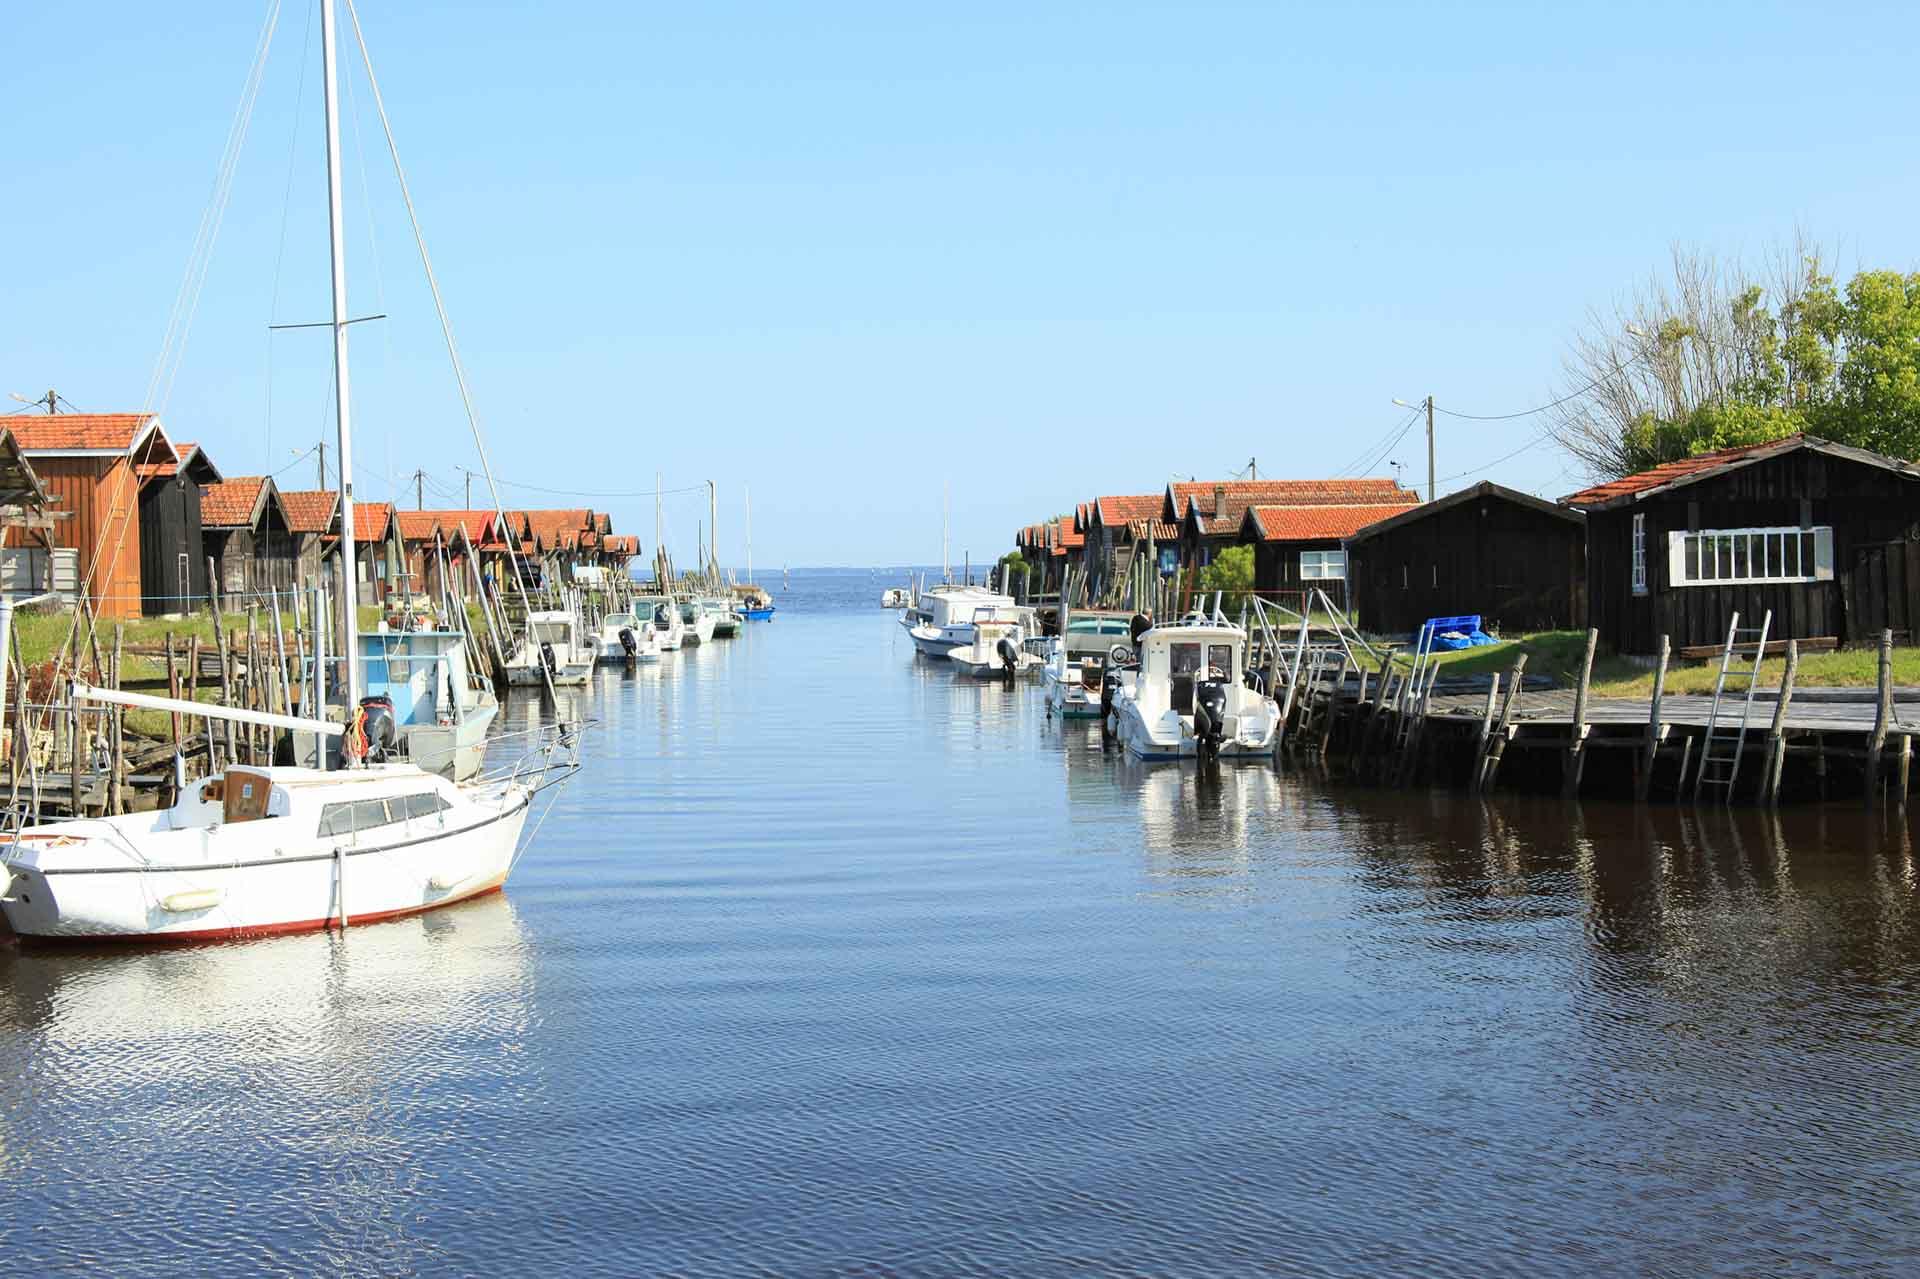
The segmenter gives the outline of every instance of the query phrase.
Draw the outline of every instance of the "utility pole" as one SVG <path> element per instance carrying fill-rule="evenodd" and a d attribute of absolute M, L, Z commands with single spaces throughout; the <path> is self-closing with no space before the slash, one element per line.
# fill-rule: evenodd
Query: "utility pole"
<path fill-rule="evenodd" d="M 423 490 L 424 469 L 417 469 L 412 475 L 416 485 L 416 510 L 424 510 Z"/>
<path fill-rule="evenodd" d="M 471 470 L 464 470 L 465 478 L 465 503 L 462 509 L 471 510 L 471 488 L 472 474 Z"/>
<path fill-rule="evenodd" d="M 326 486 L 326 443 L 323 438 L 318 444 L 318 488 L 324 491 Z"/>
<path fill-rule="evenodd" d="M 714 480 L 707 481 L 710 502 L 709 527 L 712 531 L 708 544 L 708 566 L 710 575 L 717 582 L 719 575 L 717 557 L 717 490 Z"/>
<path fill-rule="evenodd" d="M 1435 451 L 1434 428 L 1434 397 L 1430 394 L 1425 401 L 1429 475 L 1427 489 L 1427 501 L 1431 504 L 1435 499 Z"/>

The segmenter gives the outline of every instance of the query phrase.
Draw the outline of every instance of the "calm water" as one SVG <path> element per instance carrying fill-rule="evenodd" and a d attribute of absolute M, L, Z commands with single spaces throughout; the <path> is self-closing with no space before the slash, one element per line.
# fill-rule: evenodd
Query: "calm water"
<path fill-rule="evenodd" d="M 1096 732 L 1050 725 L 1033 690 L 966 684 L 913 658 L 870 578 L 795 577 L 778 622 L 646 669 L 598 675 L 588 763 L 501 898 L 348 934 L 166 952 L 0 951 L 0 1238 L 17 1273 L 96 1267 L 117 1275 L 241 1272 L 886 1275 L 1913 1273 L 1920 1261 L 1920 928 L 1911 837 L 1843 810 L 1723 817 L 1342 790 L 1267 768 L 1146 770 L 1102 751 Z"/>

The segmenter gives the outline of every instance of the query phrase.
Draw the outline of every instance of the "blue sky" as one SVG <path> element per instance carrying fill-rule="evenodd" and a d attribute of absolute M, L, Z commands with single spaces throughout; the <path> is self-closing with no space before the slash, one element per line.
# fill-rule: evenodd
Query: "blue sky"
<path fill-rule="evenodd" d="M 515 487 L 509 503 L 596 506 L 652 544 L 654 472 L 671 488 L 720 482 L 723 559 L 740 560 L 742 489 L 752 486 L 756 565 L 938 561 L 942 484 L 952 482 L 954 559 L 998 555 L 1016 527 L 1101 492 L 1154 491 L 1172 474 L 1220 477 L 1259 457 L 1261 475 L 1316 477 L 1343 469 L 1402 420 L 1395 396 L 1493 415 L 1551 399 L 1573 329 L 1661 264 L 1674 243 L 1755 255 L 1802 226 L 1852 265 L 1913 267 L 1920 16 L 1910 7 L 1776 5 L 1438 8 L 1250 5 L 500 5 L 364 0 L 362 15 L 497 463 Z M 58 391 L 84 410 L 134 409 L 142 400 L 267 6 L 10 6 L 0 25 L 12 57 L 4 139 L 12 189 L 0 209 L 8 305 L 0 309 L 0 392 Z M 314 9 L 288 0 L 165 420 L 176 437 L 202 440 L 228 474 L 281 470 L 283 485 L 310 486 L 313 461 L 293 462 L 329 423 L 324 333 L 266 334 L 267 323 L 324 319 L 327 294 Z M 457 504 L 474 455 L 366 90 L 357 79 L 345 109 L 353 309 L 392 317 L 354 331 L 354 392 L 361 495 L 395 497 L 417 466 L 431 473 L 428 504 Z M 1538 423 L 1441 421 L 1440 486 L 1529 442 Z M 1548 444 L 1474 475 L 1557 496 L 1582 479 Z M 690 561 L 704 496 L 669 500 L 669 546 Z M 1425 449 L 1412 432 L 1394 454 L 1421 483 Z"/>

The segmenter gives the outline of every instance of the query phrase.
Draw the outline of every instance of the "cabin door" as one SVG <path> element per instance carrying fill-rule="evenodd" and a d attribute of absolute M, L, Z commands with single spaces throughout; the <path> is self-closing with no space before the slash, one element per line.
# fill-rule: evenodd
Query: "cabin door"
<path fill-rule="evenodd" d="M 1871 640 L 1886 628 L 1895 631 L 1896 637 L 1911 640 L 1920 621 L 1920 542 L 1906 540 L 1856 546 L 1845 584 L 1845 639 L 1856 644 Z"/>

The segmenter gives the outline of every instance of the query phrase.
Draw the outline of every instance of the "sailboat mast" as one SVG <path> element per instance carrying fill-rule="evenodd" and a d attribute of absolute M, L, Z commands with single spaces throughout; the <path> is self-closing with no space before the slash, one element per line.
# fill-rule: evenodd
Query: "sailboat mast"
<path fill-rule="evenodd" d="M 656 471 L 656 587 L 664 589 L 665 572 L 664 565 L 664 550 L 663 546 L 661 498 L 662 474 Z"/>
<path fill-rule="evenodd" d="M 752 556 L 750 487 L 744 490 L 745 512 L 746 546 L 746 577 L 749 585 L 753 584 Z"/>
<path fill-rule="evenodd" d="M 951 582 L 949 541 L 950 529 L 950 480 L 943 485 L 943 582 Z"/>
<path fill-rule="evenodd" d="M 717 550 L 717 486 L 711 478 L 708 482 L 710 507 L 708 548 L 709 564 L 709 575 L 717 585 L 719 578 L 719 568 Z"/>
<path fill-rule="evenodd" d="M 337 77 L 335 0 L 320 0 L 327 175 L 328 179 L 334 381 L 341 516 L 340 551 L 341 577 L 340 602 L 347 713 L 350 717 L 359 704 L 362 691 L 357 654 L 357 550 L 355 538 L 350 421 L 347 302 Z"/>

